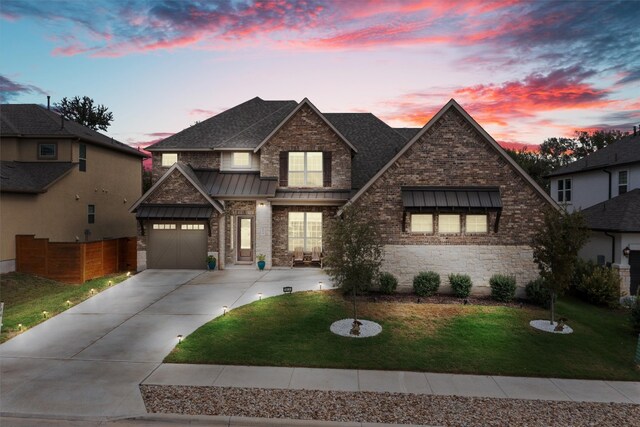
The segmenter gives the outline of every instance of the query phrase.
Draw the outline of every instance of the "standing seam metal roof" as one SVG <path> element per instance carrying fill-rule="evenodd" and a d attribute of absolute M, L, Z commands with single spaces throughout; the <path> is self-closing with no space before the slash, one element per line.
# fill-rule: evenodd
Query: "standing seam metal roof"
<path fill-rule="evenodd" d="M 203 188 L 213 197 L 274 197 L 276 192 L 277 180 L 260 178 L 259 172 L 250 172 L 240 173 L 234 172 L 228 173 L 217 170 L 206 170 L 200 169 L 194 171 L 198 179 L 202 184 Z"/>
<path fill-rule="evenodd" d="M 498 187 L 468 187 L 463 188 L 441 187 L 402 187 L 402 194 L 403 206 L 410 208 L 427 208 L 436 209 L 443 208 L 452 209 L 456 208 L 467 209 L 493 209 L 502 208 L 502 204 Z"/>

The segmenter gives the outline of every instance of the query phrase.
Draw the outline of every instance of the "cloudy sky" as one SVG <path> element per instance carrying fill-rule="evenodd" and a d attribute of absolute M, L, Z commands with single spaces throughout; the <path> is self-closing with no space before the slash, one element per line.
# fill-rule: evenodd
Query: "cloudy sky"
<path fill-rule="evenodd" d="M 576 129 L 616 128 L 627 131 L 640 123 L 640 1 L 578 1 L 310 0 L 302 1 L 72 0 L 2 0 L 0 7 L 0 97 L 3 103 L 46 103 L 46 94 L 55 102 L 66 96 L 87 95 L 110 108 L 115 118 L 108 135 L 130 144 L 158 140 L 250 98 L 302 100 L 306 96 L 323 112 L 372 112 L 393 126 L 420 127 L 451 98 L 455 98 L 493 137 L 504 143 L 538 144 L 550 136 L 571 136 Z"/>

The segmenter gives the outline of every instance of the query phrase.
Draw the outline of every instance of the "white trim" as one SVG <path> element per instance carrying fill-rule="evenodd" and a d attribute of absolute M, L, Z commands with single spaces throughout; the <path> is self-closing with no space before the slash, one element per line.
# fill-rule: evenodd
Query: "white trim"
<path fill-rule="evenodd" d="M 224 213 L 224 212 L 219 203 L 214 200 L 202 189 L 200 184 L 195 182 L 188 173 L 185 172 L 184 168 L 188 166 L 178 161 L 165 172 L 152 187 L 139 198 L 132 206 L 129 210 L 130 213 L 133 213 L 145 199 L 149 197 L 171 174 L 176 169 L 201 193 L 209 203 L 217 209 L 220 213 Z"/>
<path fill-rule="evenodd" d="M 355 202 L 363 194 L 400 158 L 451 108 L 455 108 L 491 145 L 536 191 L 549 203 L 553 206 L 559 209 L 558 205 L 503 149 L 458 103 L 452 98 L 445 106 L 441 108 L 417 134 L 381 169 L 345 204 L 345 206 L 338 211 L 337 216 L 341 215 L 345 207 Z"/>
<path fill-rule="evenodd" d="M 270 133 L 264 139 L 254 150 L 255 153 L 257 153 L 265 143 L 269 140 L 305 105 L 309 106 L 332 130 L 336 135 L 356 153 L 359 151 L 337 130 L 334 125 L 330 123 L 318 109 L 305 97 L 292 112 Z"/>

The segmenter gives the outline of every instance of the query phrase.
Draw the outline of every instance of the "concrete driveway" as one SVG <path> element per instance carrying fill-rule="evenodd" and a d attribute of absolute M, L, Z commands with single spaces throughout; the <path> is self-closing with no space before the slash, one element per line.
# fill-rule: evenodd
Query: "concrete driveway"
<path fill-rule="evenodd" d="M 177 334 L 187 336 L 203 324 L 222 314 L 225 305 L 232 309 L 257 300 L 259 292 L 265 297 L 281 294 L 283 286 L 292 286 L 295 291 L 318 289 L 318 281 L 329 284 L 329 279 L 321 270 L 307 269 L 259 271 L 252 269 L 231 269 L 211 272 L 191 270 L 146 270 L 16 337 L 0 346 L 0 416 L 18 415 L 91 419 L 138 416 L 146 413 L 138 385 L 159 367 L 163 359 L 177 343 Z"/>

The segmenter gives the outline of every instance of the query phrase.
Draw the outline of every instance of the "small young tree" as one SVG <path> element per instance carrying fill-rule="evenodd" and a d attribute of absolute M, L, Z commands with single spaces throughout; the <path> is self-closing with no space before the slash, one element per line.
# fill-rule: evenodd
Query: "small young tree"
<path fill-rule="evenodd" d="M 326 242 L 328 253 L 325 259 L 325 265 L 328 273 L 334 283 L 346 293 L 352 292 L 354 299 L 354 321 L 357 320 L 357 315 L 355 301 L 356 294 L 368 290 L 374 279 L 378 276 L 382 260 L 382 245 L 380 235 L 377 228 L 364 211 L 352 206 L 347 206 L 340 217 L 329 226 Z"/>
<path fill-rule="evenodd" d="M 555 300 L 569 286 L 575 266 L 578 252 L 588 240 L 588 230 L 586 221 L 581 213 L 577 211 L 572 213 L 551 208 L 545 212 L 543 228 L 538 231 L 533 240 L 533 252 L 534 260 L 538 266 L 545 285 L 549 290 L 551 295 L 550 307 L 551 319 L 551 325 L 555 320 Z"/>
<path fill-rule="evenodd" d="M 106 131 L 113 120 L 113 113 L 109 111 L 107 107 L 103 105 L 94 105 L 94 100 L 87 96 L 80 97 L 76 96 L 70 99 L 64 97 L 60 103 L 55 103 L 54 108 L 67 119 L 74 121 L 95 130 L 101 130 Z"/>

